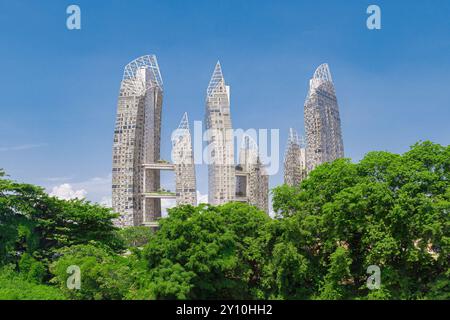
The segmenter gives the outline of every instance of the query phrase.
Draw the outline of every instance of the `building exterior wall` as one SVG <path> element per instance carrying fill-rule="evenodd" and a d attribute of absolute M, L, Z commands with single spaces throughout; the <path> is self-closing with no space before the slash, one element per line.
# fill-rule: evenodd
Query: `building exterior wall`
<path fill-rule="evenodd" d="M 112 206 L 114 211 L 119 213 L 120 217 L 114 222 L 120 227 L 140 225 L 148 218 L 161 215 L 160 203 L 147 202 L 144 206 L 143 195 L 144 189 L 158 189 L 160 183 L 159 172 L 148 172 L 144 187 L 144 171 L 142 164 L 158 161 L 160 154 L 160 142 L 161 116 L 163 96 L 162 82 L 155 56 L 143 56 L 129 63 L 125 68 L 118 101 L 113 147 L 112 196 Z"/>
<path fill-rule="evenodd" d="M 206 124 L 208 143 L 208 189 L 209 203 L 216 205 L 235 200 L 235 183 L 234 148 L 232 126 L 230 111 L 230 88 L 225 83 L 220 64 L 218 61 L 207 90 L 206 105 Z"/>
<path fill-rule="evenodd" d="M 285 154 L 284 163 L 284 183 L 290 186 L 298 186 L 302 180 L 306 178 L 307 173 L 306 166 L 306 151 L 305 146 L 301 138 L 299 138 L 296 132 L 291 127 L 289 134 L 289 136 Z"/>
<path fill-rule="evenodd" d="M 172 138 L 172 159 L 174 164 L 176 192 L 176 199 L 177 205 L 182 205 L 189 204 L 194 206 L 197 205 L 197 193 L 196 184 L 195 167 L 193 154 L 191 137 L 188 120 L 187 113 L 185 113 L 179 126 Z"/>
<path fill-rule="evenodd" d="M 305 127 L 307 143 L 307 166 L 308 172 L 312 170 L 318 165 L 325 162 L 330 162 L 336 159 L 344 157 L 344 151 L 339 110 L 334 87 L 329 69 L 327 63 L 319 66 L 310 82 L 310 88 L 305 103 L 304 109 Z"/>
<path fill-rule="evenodd" d="M 236 176 L 237 181 L 245 181 L 245 185 L 243 182 L 237 184 L 236 192 L 242 193 L 245 187 L 245 196 L 246 202 L 268 213 L 269 211 L 268 195 L 269 191 L 269 179 L 259 158 L 258 153 L 258 146 L 250 137 L 246 136 L 244 139 L 244 146 L 240 149 L 239 156 L 239 163 L 238 167 L 241 174 L 245 173 L 245 179 L 241 176 Z"/>

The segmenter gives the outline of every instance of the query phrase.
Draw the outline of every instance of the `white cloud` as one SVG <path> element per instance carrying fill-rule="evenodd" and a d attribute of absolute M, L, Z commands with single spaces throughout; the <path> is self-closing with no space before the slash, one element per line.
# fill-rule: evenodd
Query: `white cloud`
<path fill-rule="evenodd" d="M 74 190 L 72 185 L 67 183 L 65 183 L 54 187 L 50 193 L 51 196 L 54 196 L 60 199 L 66 200 L 75 199 L 82 199 L 86 197 L 87 193 L 88 192 L 84 189 L 80 189 Z"/>
<path fill-rule="evenodd" d="M 61 181 L 65 183 L 57 185 L 51 185 L 47 188 L 50 194 L 58 197 L 62 199 L 85 198 L 91 201 L 100 203 L 102 205 L 107 206 L 111 206 L 111 185 L 112 175 L 110 174 L 103 177 L 94 177 L 84 181 L 69 183 L 66 181 L 72 179 L 72 177 L 67 177 L 67 179 L 59 178 L 48 178 L 45 180 L 54 182 Z"/>
<path fill-rule="evenodd" d="M 84 181 L 78 182 L 73 183 L 74 188 L 86 190 L 89 200 L 101 203 L 110 198 L 112 194 L 112 173 L 102 177 L 94 177 Z"/>
<path fill-rule="evenodd" d="M 197 204 L 206 203 L 208 203 L 208 194 L 203 194 L 199 191 L 197 189 Z"/>

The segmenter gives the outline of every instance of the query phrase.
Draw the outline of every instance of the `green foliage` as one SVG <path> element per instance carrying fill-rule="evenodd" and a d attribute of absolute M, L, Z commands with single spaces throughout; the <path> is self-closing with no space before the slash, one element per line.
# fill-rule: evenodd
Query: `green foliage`
<path fill-rule="evenodd" d="M 146 227 L 142 226 L 134 226 L 130 227 L 127 227 L 119 230 L 118 233 L 119 238 L 122 240 L 126 247 L 130 248 L 135 247 L 142 247 L 149 242 L 149 238 L 150 239 L 153 232 L 151 228 Z"/>
<path fill-rule="evenodd" d="M 186 271 L 184 267 L 179 264 L 174 264 L 165 258 L 158 267 L 152 270 L 142 269 L 141 272 L 141 277 L 139 277 L 139 283 L 136 287 L 136 289 L 131 291 L 126 298 L 131 299 L 147 300 L 152 299 L 187 299 L 192 286 L 191 281 L 195 275 L 194 272 Z"/>
<path fill-rule="evenodd" d="M 156 298 L 180 298 L 199 299 L 222 298 L 250 298 L 258 291 L 263 262 L 266 256 L 261 250 L 267 237 L 267 229 L 270 219 L 266 214 L 253 207 L 239 203 L 230 203 L 217 207 L 202 205 L 198 207 L 184 206 L 170 209 L 168 218 L 162 220 L 160 228 L 151 239 L 149 243 L 144 250 L 144 256 L 147 260 L 150 280 L 153 284 Z"/>
<path fill-rule="evenodd" d="M 330 261 L 327 272 L 323 280 L 323 283 L 320 289 L 320 293 L 319 298 L 329 300 L 336 300 L 341 299 L 345 297 L 345 287 L 346 283 L 351 276 L 350 271 L 351 259 L 348 250 L 342 247 L 337 247 L 335 252 L 330 255 Z"/>
<path fill-rule="evenodd" d="M 32 254 L 35 259 L 46 261 L 51 260 L 55 250 L 68 246 L 87 243 L 93 240 L 99 241 L 115 250 L 121 250 L 123 245 L 116 233 L 116 229 L 113 224 L 113 219 L 118 216 L 112 213 L 110 209 L 82 200 L 63 201 L 47 195 L 42 188 L 27 184 L 19 183 L 0 177 L 0 264 L 17 263 L 24 253 Z"/>
<path fill-rule="evenodd" d="M 294 287 L 290 283 L 306 283 L 308 276 L 307 274 L 309 262 L 306 257 L 302 255 L 292 243 L 278 242 L 273 248 L 271 259 L 267 261 L 264 270 L 263 276 L 264 292 L 258 298 L 282 299 L 288 297 L 292 299 L 301 299 L 308 295 L 306 286 Z"/>
<path fill-rule="evenodd" d="M 44 263 L 40 262 L 35 259 L 28 253 L 24 253 L 19 261 L 18 265 L 20 273 L 26 280 L 31 282 L 40 283 L 43 281 L 46 274 L 46 269 Z"/>
<path fill-rule="evenodd" d="M 71 299 L 93 300 L 109 299 L 114 300 L 122 299 L 128 291 L 132 283 L 131 269 L 127 258 L 118 255 L 106 247 L 100 247 L 94 243 L 86 245 L 76 245 L 59 250 L 60 258 L 50 266 L 50 270 L 54 277 L 51 282 L 57 284 L 60 289 Z M 81 290 L 67 288 L 67 281 L 68 277 L 67 270 L 68 266 L 78 266 L 81 271 Z"/>
<path fill-rule="evenodd" d="M 277 218 L 272 219 L 256 208 L 242 203 L 231 203 L 220 205 L 180 206 L 169 210 L 169 217 L 160 220 L 160 228 L 155 233 L 144 227 L 134 227 L 118 230 L 113 225 L 114 214 L 108 209 L 82 200 L 63 201 L 48 196 L 41 188 L 8 180 L 0 169 L 0 265 L 13 264 L 0 270 L 0 299 L 57 299 L 65 297 L 75 299 L 368 299 L 450 299 L 450 148 L 428 142 L 420 142 L 403 155 L 384 152 L 370 152 L 357 164 L 345 158 L 318 166 L 299 186 L 291 187 L 284 185 L 273 189 L 273 206 Z M 81 270 L 81 290 L 67 290 L 67 266 L 78 265 Z M 372 291 L 367 288 L 367 267 L 377 265 L 381 271 L 381 287 Z"/>
<path fill-rule="evenodd" d="M 8 278 L 4 278 L 5 285 L 16 281 L 33 292 L 37 292 L 42 289 L 42 294 L 51 293 L 55 290 L 47 286 L 32 286 L 49 280 L 48 268 L 54 259 L 68 248 L 90 243 L 94 240 L 109 250 L 122 251 L 123 243 L 117 234 L 117 229 L 113 224 L 113 219 L 118 216 L 100 205 L 90 203 L 84 200 L 75 200 L 65 201 L 48 196 L 42 188 L 27 184 L 19 183 L 3 178 L 5 173 L 1 172 L 0 177 L 0 265 L 14 264 L 21 275 Z M 26 298 L 25 294 L 19 295 L 13 287 L 5 287 L 8 292 L 4 291 L 5 297 L 14 296 Z M 113 289 L 110 297 L 116 297 Z M 57 291 L 60 297 L 61 292 Z"/>
<path fill-rule="evenodd" d="M 299 187 L 292 188 L 285 186 L 274 189 L 274 207 L 280 217 L 288 217 L 280 220 L 283 231 L 278 241 L 289 242 L 295 247 L 298 254 L 308 258 L 309 270 L 307 279 L 291 281 L 287 286 L 292 288 L 299 287 L 311 288 L 310 293 L 318 291 L 318 295 L 305 295 L 304 298 L 316 297 L 329 299 L 342 298 L 418 299 L 449 297 L 443 291 L 448 291 L 449 279 L 448 269 L 449 257 L 450 167 L 450 148 L 424 141 L 413 146 L 410 151 L 401 156 L 385 152 L 370 152 L 358 165 L 344 159 L 322 165 L 315 169 Z M 382 288 L 377 292 L 368 290 L 365 284 L 367 279 L 366 268 L 371 265 L 378 265 L 381 269 Z M 277 294 L 289 299 L 283 284 L 278 281 Z"/>
<path fill-rule="evenodd" d="M 63 294 L 57 289 L 53 287 L 32 282 L 25 279 L 20 275 L 14 272 L 12 266 L 7 267 L 0 268 L 0 300 L 64 300 L 65 298 Z"/>

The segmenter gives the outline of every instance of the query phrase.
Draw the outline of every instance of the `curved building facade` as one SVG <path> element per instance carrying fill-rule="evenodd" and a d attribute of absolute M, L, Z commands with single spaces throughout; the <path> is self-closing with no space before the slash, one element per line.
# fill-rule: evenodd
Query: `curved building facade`
<path fill-rule="evenodd" d="M 160 186 L 160 175 L 158 171 L 147 172 L 144 180 L 144 164 L 157 162 L 160 158 L 161 115 L 163 98 L 163 84 L 156 56 L 152 55 L 145 55 L 134 60 L 125 67 L 118 100 L 113 147 L 112 190 L 112 202 L 113 210 L 121 215 L 115 223 L 120 227 L 141 225 L 146 221 L 153 221 L 161 217 L 161 207 L 159 201 L 144 201 L 143 193 L 147 190 L 158 190 Z"/>
<path fill-rule="evenodd" d="M 330 162 L 336 159 L 344 157 L 344 149 L 341 128 L 341 123 L 338 104 L 332 79 L 328 64 L 323 64 L 318 67 L 309 83 L 309 90 L 304 107 L 304 115 L 307 146 L 306 155 L 308 172 L 312 170 L 318 165 L 325 162 Z"/>

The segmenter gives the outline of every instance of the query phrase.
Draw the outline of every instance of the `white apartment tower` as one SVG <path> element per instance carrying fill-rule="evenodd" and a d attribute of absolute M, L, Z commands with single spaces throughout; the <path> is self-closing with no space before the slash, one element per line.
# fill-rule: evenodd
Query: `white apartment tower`
<path fill-rule="evenodd" d="M 176 201 L 177 205 L 189 204 L 194 206 L 197 205 L 197 198 L 195 168 L 190 131 L 187 113 L 184 113 L 183 117 L 178 128 L 172 135 L 172 159 L 175 173 Z"/>
<path fill-rule="evenodd" d="M 236 186 L 234 160 L 234 150 L 232 126 L 230 111 L 230 87 L 226 85 L 222 72 L 221 65 L 217 62 L 207 90 L 206 103 L 206 124 L 208 144 L 208 179 L 209 199 L 210 203 L 216 205 L 235 200 L 235 192 Z"/>
<path fill-rule="evenodd" d="M 323 64 L 318 67 L 309 83 L 309 90 L 304 107 L 305 131 L 306 131 L 307 147 L 306 155 L 307 159 L 307 168 L 308 172 L 321 163 L 334 161 L 336 159 L 344 157 L 344 150 L 341 129 L 341 123 L 338 105 L 330 71 L 327 64 Z"/>
<path fill-rule="evenodd" d="M 303 137 L 299 137 L 294 129 L 290 127 L 288 140 L 284 160 L 284 183 L 290 186 L 298 186 L 302 180 L 306 178 L 307 173 L 306 162 L 306 151 L 304 139 Z"/>
<path fill-rule="evenodd" d="M 143 193 L 147 190 L 160 190 L 160 176 L 159 171 L 153 170 L 144 173 L 144 164 L 156 163 L 160 158 L 161 115 L 163 98 L 163 84 L 156 57 L 152 55 L 147 55 L 138 58 L 129 63 L 125 68 L 119 94 L 113 146 L 112 185 L 112 204 L 114 211 L 120 213 L 120 217 L 116 220 L 116 224 L 120 227 L 141 225 L 146 221 L 153 221 L 161 217 L 161 208 L 160 201 L 145 201 Z"/>
<path fill-rule="evenodd" d="M 244 136 L 243 145 L 240 149 L 239 154 L 239 164 L 236 168 L 236 200 L 239 201 L 248 203 L 264 211 L 268 214 L 269 212 L 269 202 L 268 198 L 269 188 L 269 177 L 266 173 L 259 156 L 258 151 L 258 147 L 255 141 L 249 136 Z"/>

